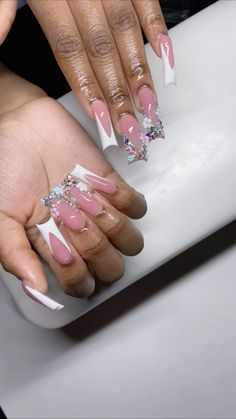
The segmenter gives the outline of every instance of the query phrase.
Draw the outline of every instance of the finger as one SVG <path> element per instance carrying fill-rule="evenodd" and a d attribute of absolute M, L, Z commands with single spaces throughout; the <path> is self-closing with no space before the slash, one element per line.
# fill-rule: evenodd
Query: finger
<path fill-rule="evenodd" d="M 137 108 L 144 115 L 143 124 L 149 139 L 164 138 L 163 126 L 161 132 L 159 128 L 162 124 L 158 115 L 158 103 L 149 68 L 146 58 L 141 30 L 137 16 L 130 0 L 103 0 L 102 2 L 113 37 L 120 55 L 124 71 L 132 96 Z M 150 127 L 147 127 L 147 119 L 150 120 Z"/>
<path fill-rule="evenodd" d="M 29 4 L 40 24 L 51 46 L 52 50 L 59 65 L 73 90 L 87 113 L 96 121 L 102 144 L 103 149 L 113 145 L 117 145 L 117 141 L 113 129 L 109 111 L 103 94 L 90 63 L 81 37 L 73 17 L 66 1 L 62 0 L 48 0 L 42 3 L 37 0 L 30 0 Z"/>
<path fill-rule="evenodd" d="M 0 45 L 3 43 L 10 29 L 15 18 L 17 7 L 17 0 L 10 0 L 12 1 L 6 0 L 0 0 Z"/>
<path fill-rule="evenodd" d="M 172 83 L 176 84 L 176 78 L 174 66 L 174 56 L 173 51 L 172 42 L 169 36 L 160 5 L 159 1 L 141 0 L 143 1 L 136 0 L 132 0 L 135 9 L 139 19 L 141 26 L 144 31 L 147 38 L 154 50 L 158 56 L 162 57 L 164 73 L 164 85 L 166 86 Z"/>
<path fill-rule="evenodd" d="M 112 118 L 116 130 L 123 136 L 124 142 L 127 138 L 131 143 L 125 143 L 128 152 L 131 156 L 129 163 L 138 160 L 146 160 L 146 149 L 143 145 L 145 141 L 145 137 L 141 132 L 137 121 L 134 114 L 130 96 L 125 76 L 117 49 L 106 18 L 101 1 L 92 0 L 74 1 L 72 0 L 68 2 L 84 43 L 88 56 L 92 66 L 107 102 Z"/>
<path fill-rule="evenodd" d="M 65 239 L 52 218 L 50 218 L 47 222 L 37 225 L 38 229 L 32 228 L 27 232 L 34 247 L 55 274 L 64 292 L 70 295 L 81 298 L 92 294 L 95 288 L 95 282 L 87 268 L 86 264 L 69 241 Z"/>

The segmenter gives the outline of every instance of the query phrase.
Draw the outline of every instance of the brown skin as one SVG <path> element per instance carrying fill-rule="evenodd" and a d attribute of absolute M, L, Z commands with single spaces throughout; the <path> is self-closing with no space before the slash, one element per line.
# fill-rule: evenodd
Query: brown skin
<path fill-rule="evenodd" d="M 44 92 L 0 66 L 0 185 L 0 260 L 4 268 L 43 293 L 47 292 L 47 282 L 37 253 L 46 261 L 56 275 L 65 292 L 75 296 L 82 296 L 72 287 L 88 277 L 88 267 L 96 277 L 107 282 L 116 280 L 123 274 L 124 268 L 123 261 L 117 249 L 125 254 L 134 255 L 142 251 L 143 241 L 141 233 L 132 225 L 127 216 L 134 218 L 141 218 L 146 213 L 146 202 L 142 195 L 126 184 L 110 165 L 79 125 L 65 110 L 61 105 L 46 96 Z M 68 230 L 65 226 L 60 227 L 70 244 L 73 254 L 73 260 L 68 266 L 61 266 L 56 262 L 35 225 L 46 221 L 49 217 L 48 211 L 40 202 L 40 198 L 48 194 L 51 188 L 61 180 L 72 170 L 77 162 L 101 176 L 107 177 L 117 184 L 117 191 L 110 198 L 96 194 L 97 198 L 104 202 L 107 212 L 101 216 L 93 218 L 84 213 L 88 230 L 81 233 Z M 8 100 L 4 100 L 4 91 L 8 94 Z"/>

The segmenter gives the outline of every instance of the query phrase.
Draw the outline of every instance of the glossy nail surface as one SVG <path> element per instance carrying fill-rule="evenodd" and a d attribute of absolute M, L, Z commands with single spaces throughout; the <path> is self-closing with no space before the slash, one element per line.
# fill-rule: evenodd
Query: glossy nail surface
<path fill-rule="evenodd" d="M 77 188 L 71 188 L 70 192 L 71 194 L 76 200 L 80 207 L 86 211 L 91 215 L 95 216 L 102 212 L 103 207 L 101 203 L 91 194 L 89 194 L 85 191 L 81 191 Z"/>
<path fill-rule="evenodd" d="M 103 148 L 104 150 L 108 147 L 113 145 L 118 146 L 117 142 L 112 125 L 112 124 L 109 111 L 107 105 L 103 101 L 99 100 L 95 100 L 92 105 L 92 107 L 96 120 L 97 125 L 101 140 Z"/>
<path fill-rule="evenodd" d="M 71 262 L 72 260 L 72 253 L 68 249 L 54 234 L 50 232 L 49 235 L 50 246 L 52 251 L 52 253 L 57 262 L 63 265 L 65 265 Z"/>
<path fill-rule="evenodd" d="M 104 178 L 94 175 L 87 175 L 86 173 L 85 178 L 89 184 L 99 191 L 109 194 L 111 194 L 115 192 L 116 190 L 116 186 L 110 181 Z"/>
<path fill-rule="evenodd" d="M 151 88 L 145 86 L 139 89 L 138 96 L 139 100 L 141 109 L 143 114 L 143 125 L 146 132 L 147 138 L 151 141 L 159 138 L 164 139 L 165 137 L 163 125 L 160 119 L 160 113 L 157 101 L 155 96 Z"/>
<path fill-rule="evenodd" d="M 30 298 L 48 308 L 54 311 L 58 311 L 64 308 L 64 306 L 47 296 L 43 294 L 37 290 L 31 287 L 24 283 L 24 280 L 22 283 L 22 287 L 24 291 Z"/>
<path fill-rule="evenodd" d="M 85 226 L 85 220 L 83 216 L 80 211 L 76 209 L 69 205 L 70 204 L 64 201 L 61 201 L 58 205 L 58 209 L 60 218 L 66 226 L 72 230 L 82 230 Z"/>
<path fill-rule="evenodd" d="M 125 114 L 120 118 L 119 122 L 119 126 L 122 133 L 125 147 L 129 155 L 128 158 L 129 163 L 139 160 L 147 160 L 146 152 L 145 135 L 140 131 L 137 120 L 134 116 L 129 114 Z"/>
<path fill-rule="evenodd" d="M 163 65 L 164 75 L 164 85 L 166 86 L 170 84 L 176 84 L 176 77 L 174 65 L 174 56 L 172 42 L 170 38 L 167 34 L 162 34 L 158 36 L 157 41 L 160 45 Z"/>

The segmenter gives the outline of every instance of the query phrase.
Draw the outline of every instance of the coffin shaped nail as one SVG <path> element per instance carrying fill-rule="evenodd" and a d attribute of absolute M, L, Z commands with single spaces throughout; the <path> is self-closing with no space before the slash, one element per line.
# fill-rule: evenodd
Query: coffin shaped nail
<path fill-rule="evenodd" d="M 58 203 L 57 208 L 57 213 L 59 217 L 63 222 L 66 226 L 72 230 L 82 230 L 85 226 L 86 222 L 83 216 L 79 210 L 65 201 L 62 201 Z"/>
<path fill-rule="evenodd" d="M 166 86 L 170 84 L 176 84 L 176 75 L 174 65 L 174 56 L 172 42 L 170 37 L 166 34 L 160 34 L 157 39 L 157 42 L 160 44 L 162 61 L 163 62 L 164 80 L 164 85 Z"/>
<path fill-rule="evenodd" d="M 104 150 L 110 146 L 118 146 L 117 142 L 112 125 L 112 124 L 109 111 L 107 105 L 103 101 L 99 100 L 95 100 L 92 104 L 92 108 L 94 113 L 98 129 L 102 144 L 103 150 Z"/>
<path fill-rule="evenodd" d="M 164 130 L 162 122 L 160 118 L 160 112 L 156 98 L 151 88 L 145 86 L 139 89 L 138 96 L 143 116 L 143 126 L 146 132 L 146 136 L 150 142 L 151 141 L 157 139 L 164 139 L 165 137 Z"/>
<path fill-rule="evenodd" d="M 90 214 L 90 215 L 95 216 L 102 212 L 103 208 L 102 204 L 90 193 L 88 193 L 77 188 L 71 188 L 70 193 L 75 199 L 79 206 Z"/>
<path fill-rule="evenodd" d="M 135 117 L 129 114 L 125 114 L 120 118 L 119 122 L 119 126 L 123 137 L 124 145 L 128 153 L 128 162 L 129 164 L 139 160 L 143 160 L 147 161 L 147 152 L 146 139 L 144 134 L 140 131 L 138 123 Z"/>
<path fill-rule="evenodd" d="M 70 263 L 72 259 L 72 255 L 71 250 L 69 246 L 58 228 L 52 216 L 48 221 L 42 224 L 38 224 L 36 225 L 43 237 L 45 241 L 48 245 L 54 258 L 61 264 L 66 264 Z"/>
<path fill-rule="evenodd" d="M 97 175 L 94 173 L 88 170 L 79 164 L 78 163 L 72 172 L 73 175 L 86 182 L 96 189 L 97 190 L 105 193 L 110 194 L 114 193 L 116 190 L 116 186 L 114 183 L 107 179 Z"/>
<path fill-rule="evenodd" d="M 25 293 L 31 298 L 35 301 L 40 303 L 46 307 L 54 311 L 58 311 L 64 308 L 64 305 L 63 305 L 59 303 L 47 296 L 43 294 L 37 290 L 27 285 L 22 282 L 22 287 Z"/>

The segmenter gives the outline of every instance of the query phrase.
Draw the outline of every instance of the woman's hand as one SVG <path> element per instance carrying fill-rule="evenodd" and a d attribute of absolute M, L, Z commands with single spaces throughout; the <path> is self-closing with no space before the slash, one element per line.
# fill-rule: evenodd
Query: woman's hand
<path fill-rule="evenodd" d="M 128 255 L 134 255 L 140 252 L 143 246 L 142 234 L 129 222 L 128 217 L 135 218 L 142 217 L 146 211 L 146 203 L 144 197 L 127 185 L 112 168 L 79 125 L 60 104 L 49 98 L 39 89 L 8 72 L 0 74 L 0 94 L 4 96 L 4 88 L 10 93 L 13 84 L 16 94 L 12 93 L 10 103 L 6 101 L 0 108 L 0 213 L 0 261 L 4 268 L 21 279 L 27 292 L 27 286 L 42 293 L 47 293 L 47 281 L 37 255 L 41 256 L 48 264 L 57 277 L 64 291 L 70 295 L 82 297 L 92 293 L 95 286 L 94 277 L 108 283 L 122 277 L 124 269 L 123 261 L 117 249 Z M 66 190 L 66 198 L 54 199 L 51 207 L 45 207 L 40 200 L 44 197 L 70 173 L 77 163 L 93 173 L 83 175 L 86 181 Z M 52 214 L 56 219 L 56 223 L 50 216 L 50 209 Z"/>
<path fill-rule="evenodd" d="M 90 116 L 96 119 L 104 149 L 110 145 L 116 145 L 116 140 L 112 127 L 111 120 L 117 132 L 122 135 L 125 147 L 129 154 L 129 162 L 142 159 L 146 161 L 146 148 L 143 143 L 156 138 L 165 138 L 159 112 L 157 99 L 145 53 L 141 27 L 158 56 L 162 56 L 165 72 L 165 85 L 175 81 L 174 62 L 172 46 L 158 0 L 28 0 L 28 3 L 39 22 L 50 44 L 57 61 L 69 83 L 83 106 Z M 132 100 L 136 107 L 143 115 L 143 127 L 141 131 L 134 114 Z M 143 128 L 147 137 L 142 133 Z"/>

